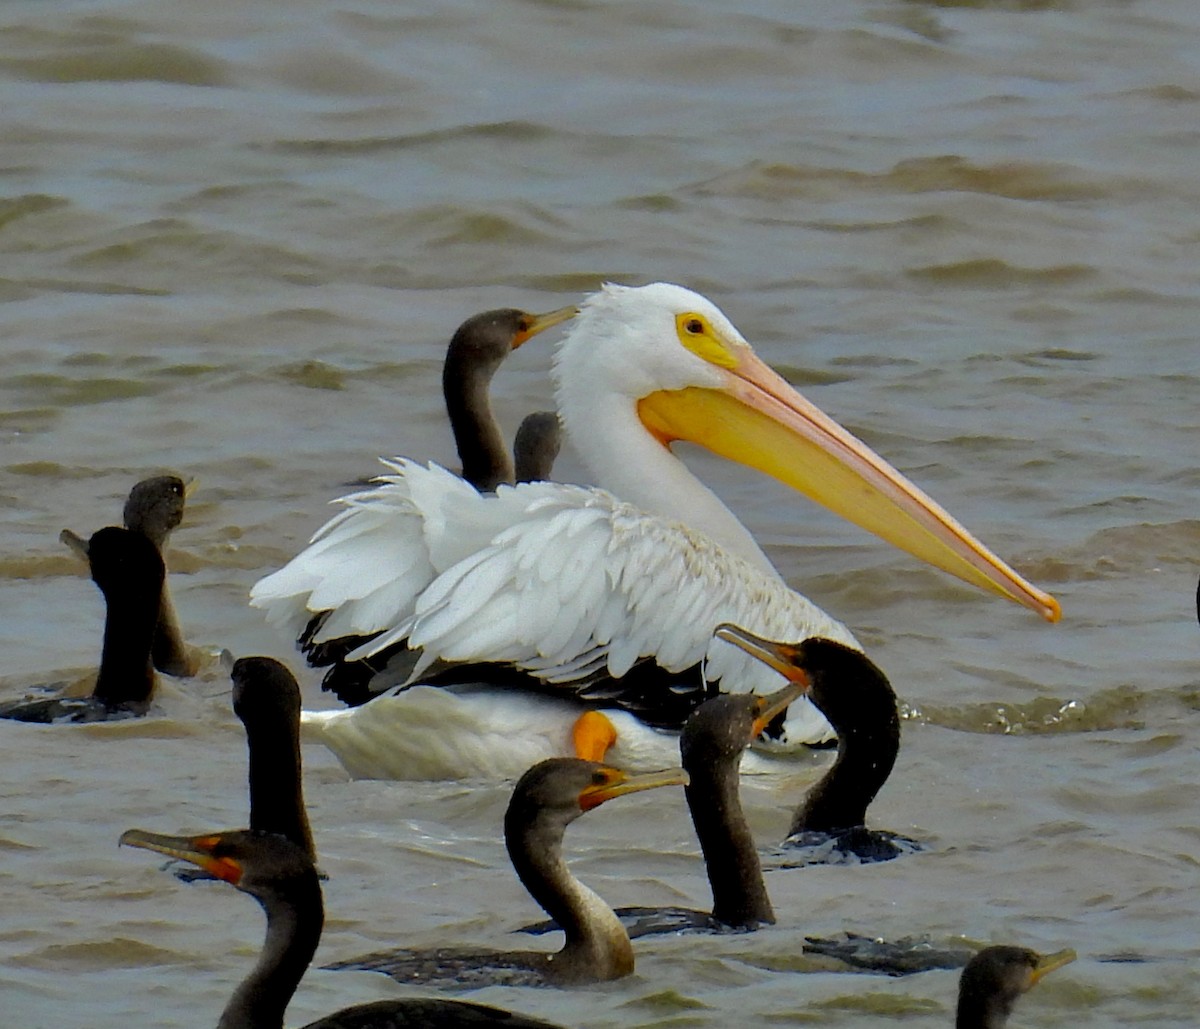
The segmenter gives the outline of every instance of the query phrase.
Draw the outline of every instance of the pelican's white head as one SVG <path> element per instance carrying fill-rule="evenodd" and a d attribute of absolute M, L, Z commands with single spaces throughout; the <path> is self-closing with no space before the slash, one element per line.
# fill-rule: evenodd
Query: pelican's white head
<path fill-rule="evenodd" d="M 745 339 L 711 301 L 678 285 L 658 283 L 640 287 L 609 285 L 587 298 L 557 350 L 554 367 L 560 416 L 568 434 L 601 483 L 650 510 L 690 521 L 687 503 L 701 504 L 700 494 L 666 449 L 676 440 L 689 440 L 732 460 L 759 469 L 904 550 L 972 584 L 1003 594 L 1054 621 L 1060 616 L 1057 601 L 1022 578 L 975 539 L 943 509 L 873 451 L 813 405 L 757 357 Z M 730 525 L 719 531 L 701 523 L 721 543 Z M 714 525 L 723 516 L 713 508 Z"/>
<path fill-rule="evenodd" d="M 553 368 L 560 395 L 584 391 L 593 395 L 598 391 L 636 401 L 658 390 L 675 390 L 694 386 L 719 390 L 724 382 L 718 369 L 729 366 L 721 351 L 730 347 L 748 347 L 746 341 L 716 305 L 696 292 L 668 282 L 637 287 L 609 284 L 585 299 L 558 348 Z"/>

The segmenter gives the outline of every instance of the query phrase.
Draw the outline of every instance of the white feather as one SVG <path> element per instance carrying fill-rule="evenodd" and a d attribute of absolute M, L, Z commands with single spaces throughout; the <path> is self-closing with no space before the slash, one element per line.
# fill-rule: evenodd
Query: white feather
<path fill-rule="evenodd" d="M 549 684 L 569 685 L 602 666 L 619 678 L 641 659 L 651 658 L 668 671 L 681 671 L 709 657 L 708 673 L 727 690 L 766 692 L 778 687 L 777 674 L 734 647 L 711 639 L 720 621 L 732 621 L 771 638 L 796 640 L 819 634 L 857 646 L 848 630 L 777 580 L 681 524 L 644 513 L 601 490 L 533 483 L 483 497 L 441 468 L 401 460 L 390 464 L 393 472 L 377 489 L 348 499 L 348 507 L 318 534 L 319 548 L 305 552 L 256 587 L 251 602 L 270 611 L 278 604 L 295 608 L 299 597 L 280 597 L 280 582 L 300 583 L 305 608 L 312 612 L 352 606 L 358 631 L 384 634 L 354 653 L 366 657 L 404 639 L 425 651 L 418 675 L 433 661 L 505 661 Z M 799 701 L 788 716 L 787 737 L 792 742 L 829 736 L 823 720 Z M 386 523 L 391 534 L 386 549 L 375 546 Z M 454 563 L 438 568 L 433 554 Z M 373 587 L 368 599 L 361 596 L 364 582 Z M 389 579 L 388 554 L 395 570 Z"/>
<path fill-rule="evenodd" d="M 571 753 L 571 732 L 581 709 L 576 704 L 550 697 L 517 692 L 497 696 L 494 687 L 478 686 L 447 688 L 416 686 L 377 697 L 364 706 L 339 710 L 301 712 L 303 740 L 322 743 L 335 752 L 350 775 L 357 778 L 408 779 L 516 778 L 539 760 Z M 617 741 L 605 759 L 630 772 L 649 771 L 679 764 L 679 735 L 650 728 L 626 711 L 605 710 L 617 733 Z M 750 774 L 796 770 L 785 751 L 750 751 L 742 758 L 741 773 Z"/>

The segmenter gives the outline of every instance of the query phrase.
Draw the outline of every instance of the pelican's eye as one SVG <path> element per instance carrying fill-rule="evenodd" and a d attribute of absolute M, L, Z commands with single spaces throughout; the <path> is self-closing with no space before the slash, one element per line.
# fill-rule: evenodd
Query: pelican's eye
<path fill-rule="evenodd" d="M 713 328 L 708 319 L 698 312 L 686 312 L 676 315 L 677 335 L 682 345 L 688 350 L 705 361 L 722 368 L 730 368 L 736 365 L 737 361 L 729 346 Z"/>

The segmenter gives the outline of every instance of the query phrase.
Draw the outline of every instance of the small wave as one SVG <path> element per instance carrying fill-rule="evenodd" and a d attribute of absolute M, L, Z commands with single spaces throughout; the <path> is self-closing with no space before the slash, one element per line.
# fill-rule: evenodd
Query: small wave
<path fill-rule="evenodd" d="M 7 383 L 10 388 L 24 391 L 37 401 L 56 407 L 68 407 L 89 405 L 153 395 L 161 390 L 143 380 L 131 378 L 113 377 L 76 378 L 48 373 L 35 373 L 11 378 Z"/>
<path fill-rule="evenodd" d="M 1015 286 L 1066 285 L 1094 277 L 1096 269 L 1088 265 L 1070 264 L 1037 268 L 1020 266 L 995 258 L 983 258 L 907 269 L 904 273 L 910 278 L 943 285 L 955 285 L 990 288 L 1007 288 Z"/>
<path fill-rule="evenodd" d="M 105 296 L 124 296 L 163 297 L 171 295 L 172 290 L 134 285 L 126 282 L 85 280 L 64 278 L 31 278 L 23 281 L 21 285 L 41 291 L 49 292 Z"/>
<path fill-rule="evenodd" d="M 697 999 L 672 989 L 660 991 L 633 999 L 627 1002 L 624 1007 L 638 1009 L 662 1017 L 677 1015 L 696 1010 L 712 1010 L 711 1006 Z"/>
<path fill-rule="evenodd" d="M 788 382 L 797 387 L 807 387 L 821 385 L 833 385 L 855 381 L 857 376 L 842 372 L 836 372 L 825 369 L 792 365 L 785 363 L 775 362 L 773 366 Z M 847 361 L 844 366 L 853 367 L 852 361 Z"/>
<path fill-rule="evenodd" d="M 85 480 L 96 477 L 96 468 L 91 466 L 67 466 L 55 461 L 45 460 L 38 460 L 4 466 L 4 472 L 15 475 L 58 480 Z"/>
<path fill-rule="evenodd" d="M 537 231 L 526 221 L 487 211 L 460 211 L 452 213 L 444 212 L 433 217 L 433 223 L 443 225 L 443 230 L 429 242 L 435 245 L 442 246 L 483 243 L 505 246 L 520 245 L 536 245 L 550 238 L 547 234 Z"/>
<path fill-rule="evenodd" d="M 420 83 L 396 74 L 393 66 L 375 66 L 358 56 L 326 48 L 319 51 L 300 47 L 255 63 L 255 72 L 269 77 L 272 81 L 293 89 L 311 94 L 343 97 L 381 95 L 403 95 L 419 89 Z"/>
<path fill-rule="evenodd" d="M 1142 568 L 1147 563 L 1195 564 L 1200 553 L 1200 520 L 1190 519 L 1167 523 L 1143 523 L 1102 529 L 1090 536 L 1085 544 L 1085 549 L 1093 553 L 1100 551 L 1118 555 L 1133 568 Z"/>
<path fill-rule="evenodd" d="M 923 376 L 927 373 L 927 366 L 921 362 L 901 355 L 882 353 L 868 353 L 853 355 L 835 356 L 830 359 L 830 365 L 841 367 L 870 368 L 883 368 L 906 367 L 920 369 Z"/>
<path fill-rule="evenodd" d="M 899 232 L 908 232 L 914 230 L 931 235 L 946 230 L 958 224 L 955 219 L 942 214 L 926 214 L 906 218 L 851 222 L 837 221 L 805 221 L 800 223 L 805 227 L 824 232 L 850 234 L 894 231 Z"/>
<path fill-rule="evenodd" d="M 901 703 L 901 719 L 973 733 L 1013 735 L 1058 732 L 1076 732 L 1138 727 L 1141 723 L 1135 718 L 1136 702 L 1130 701 L 1116 709 L 1099 710 L 1097 706 L 1076 700 L 1064 701 L 1058 698 L 1040 698 L 1029 703 L 988 702 L 959 706 Z"/>
<path fill-rule="evenodd" d="M 1200 92 L 1177 84 L 1162 84 L 1158 86 L 1138 88 L 1117 94 L 1118 96 L 1133 97 L 1145 97 L 1150 99 L 1169 103 L 1188 104 L 1200 102 Z"/>
<path fill-rule="evenodd" d="M 1183 308 L 1193 308 L 1197 306 L 1197 300 L 1194 293 L 1174 294 L 1157 291 L 1145 287 L 1122 286 L 1098 290 L 1090 294 L 1088 300 L 1122 305 L 1135 304 L 1145 304 L 1157 307 L 1168 306 Z"/>
<path fill-rule="evenodd" d="M 170 44 L 139 42 L 105 45 L 32 57 L 0 59 L 0 68 L 12 75 L 30 81 L 62 83 L 97 81 L 129 82 L 134 81 L 151 81 L 194 86 L 228 86 L 233 81 L 223 62 L 192 49 Z"/>
<path fill-rule="evenodd" d="M 1066 164 L 1007 162 L 990 165 L 976 164 L 956 155 L 940 155 L 902 160 L 886 171 L 874 173 L 848 169 L 758 161 L 692 186 L 696 194 L 772 199 L 792 196 L 811 199 L 844 195 L 848 190 L 894 193 L 928 193 L 961 192 L 983 194 L 1011 199 L 1055 202 L 1106 199 L 1122 184 L 1087 179 L 1078 169 Z"/>
<path fill-rule="evenodd" d="M 33 969 L 42 969 L 61 973 L 65 970 L 88 972 L 116 968 L 139 968 L 147 966 L 183 963 L 192 959 L 171 950 L 146 944 L 140 941 L 121 937 L 111 937 L 103 940 L 66 944 L 54 944 L 8 959 L 13 965 Z"/>
<path fill-rule="evenodd" d="M 899 162 L 888 172 L 878 178 L 879 182 L 901 191 L 918 193 L 952 191 L 978 193 L 1023 200 L 1069 201 L 1102 199 L 1110 192 L 1098 183 L 1084 180 L 1077 170 L 1068 165 L 1021 162 L 1005 162 L 992 165 L 977 165 L 954 154 L 932 157 L 914 158 Z"/>
<path fill-rule="evenodd" d="M 345 389 L 345 375 L 342 370 L 319 360 L 310 360 L 282 366 L 278 371 L 279 376 L 287 381 L 307 388 L 340 391 Z"/>
<path fill-rule="evenodd" d="M 417 148 L 462 140 L 478 140 L 490 143 L 512 143 L 527 144 L 562 135 L 556 130 L 527 121 L 506 121 L 462 126 L 410 134 L 344 138 L 278 140 L 264 144 L 255 144 L 254 148 L 289 154 L 342 155 L 362 155 Z"/>
<path fill-rule="evenodd" d="M 1131 686 L 1122 686 L 1098 692 L 1086 700 L 1043 697 L 1021 702 L 997 701 L 954 706 L 931 703 L 900 702 L 900 713 L 903 720 L 974 733 L 1016 735 L 1094 732 L 1127 729 L 1143 729 L 1152 710 L 1163 709 L 1184 713 L 1193 712 L 1200 704 L 1200 695 L 1196 686 L 1185 686 L 1147 691 Z"/>
<path fill-rule="evenodd" d="M 1148 568 L 1167 566 L 1195 566 L 1200 555 L 1200 520 L 1183 520 L 1169 523 L 1141 523 L 1109 527 L 1095 532 L 1081 543 L 1058 551 L 1054 554 L 1030 557 L 1022 560 L 1022 572 L 1037 581 L 1056 583 L 1096 581 L 1142 572 Z M 1111 498 L 1083 509 L 1090 511 L 1099 506 L 1110 506 L 1123 498 Z M 1125 498 L 1132 503 L 1141 503 L 1142 497 Z"/>
<path fill-rule="evenodd" d="M 1093 352 L 1076 350 L 1065 348 L 1048 348 L 1021 355 L 1017 355 L 1016 360 L 1020 363 L 1041 366 L 1048 362 L 1083 362 L 1096 360 L 1100 358 L 1099 354 Z"/>
<path fill-rule="evenodd" d="M 0 229 L 22 218 L 69 206 L 69 202 L 64 198 L 43 194 L 26 194 L 0 200 Z"/>
<path fill-rule="evenodd" d="M 1011 319 L 1032 323 L 1045 324 L 1065 322 L 1077 317 L 1077 311 L 1068 306 L 1058 303 L 1035 303 L 1029 305 L 1013 308 L 1010 313 Z"/>
<path fill-rule="evenodd" d="M 908 2 L 940 8 L 959 8 L 1007 11 L 1031 11 L 1072 10 L 1076 5 L 1076 0 L 910 0 Z"/>
<path fill-rule="evenodd" d="M 633 196 L 616 201 L 615 205 L 618 209 L 641 212 L 664 213 L 675 213 L 684 210 L 685 206 L 679 199 L 667 194 L 658 193 Z"/>
<path fill-rule="evenodd" d="M 201 230 L 182 218 L 154 219 L 113 233 L 117 238 L 96 245 L 69 259 L 68 264 L 74 269 L 86 272 L 115 270 L 126 276 L 149 278 L 164 276 L 172 281 L 175 270 L 186 267 L 194 274 L 202 269 L 214 275 L 239 278 L 249 276 L 294 284 L 323 278 L 323 265 L 319 260 L 291 248 L 232 231 Z M 136 286 L 121 285 L 120 292 L 134 291 L 168 295 L 171 291 L 140 285 Z M 94 292 L 101 287 L 89 281 L 80 288 Z"/>
<path fill-rule="evenodd" d="M 87 568 L 79 557 L 64 552 L 64 555 L 36 555 L 20 556 L 6 555 L 0 559 L 0 579 L 32 580 L 67 576 L 76 577 L 87 577 Z"/>

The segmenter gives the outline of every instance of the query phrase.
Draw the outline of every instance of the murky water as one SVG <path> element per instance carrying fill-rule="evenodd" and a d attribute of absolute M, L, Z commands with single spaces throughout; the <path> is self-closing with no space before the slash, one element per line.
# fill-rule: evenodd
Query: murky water
<path fill-rule="evenodd" d="M 296 552 L 349 480 L 372 473 L 377 453 L 454 460 L 436 383 L 443 344 L 460 319 L 489 306 L 559 307 L 602 281 L 677 280 L 712 295 L 763 355 L 1064 604 L 1060 626 L 956 585 L 752 474 L 697 454 L 693 463 L 768 546 L 789 580 L 855 629 L 909 706 L 902 756 L 872 815 L 875 824 L 926 839 L 929 851 L 883 866 L 772 872 L 778 927 L 755 935 L 642 941 L 634 979 L 583 991 L 486 990 L 476 996 L 574 1026 L 646 1026 L 950 1024 L 955 975 L 940 972 L 898 981 L 792 970 L 804 935 L 841 931 L 1077 948 L 1081 959 L 1024 999 L 1015 1025 L 1195 1025 L 1200 836 L 1196 815 L 1200 642 L 1193 601 L 1200 545 L 1198 433 L 1200 10 L 1187 0 L 843 4 L 522 2 L 261 4 L 27 0 L 0 9 L 0 625 L 8 690 L 95 662 L 102 611 L 99 595 L 56 536 L 113 522 L 133 480 L 169 468 L 199 482 L 168 556 L 179 615 L 195 642 L 294 659 L 245 601 L 249 584 Z M 197 830 L 245 823 L 244 744 L 219 676 L 167 688 L 160 716 L 140 724 L 52 729 L 0 724 L 0 996 L 6 1025 L 209 1026 L 261 941 L 254 903 L 226 887 L 178 885 L 147 855 L 115 848 L 122 829 Z M 508 930 L 538 914 L 508 869 L 498 835 L 505 785 L 353 783 L 324 750 L 308 747 L 306 781 L 330 916 L 319 958 L 346 957 L 391 941 L 506 945 Z M 618 800 L 580 821 L 567 837 L 580 875 L 613 903 L 706 902 L 708 893 L 680 793 L 664 791 Z M 512 357 L 496 380 L 497 407 L 509 428 L 547 400 L 549 344 L 539 340 Z M 378 975 L 312 971 L 300 987 L 291 1022 L 401 989 Z M 777 839 L 818 758 L 782 781 L 747 786 L 752 819 L 765 846 Z M 567 452 L 559 476 L 583 475 Z"/>

